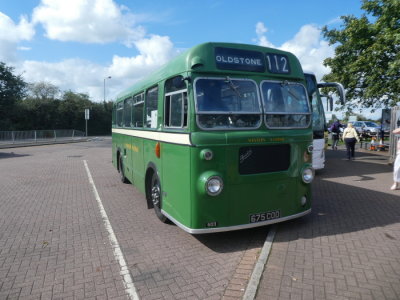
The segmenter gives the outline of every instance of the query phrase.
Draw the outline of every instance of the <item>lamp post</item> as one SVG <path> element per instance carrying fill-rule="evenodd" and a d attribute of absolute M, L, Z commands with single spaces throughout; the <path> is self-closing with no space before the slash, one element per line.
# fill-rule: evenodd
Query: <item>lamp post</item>
<path fill-rule="evenodd" d="M 105 104 L 106 93 L 105 82 L 106 84 L 106 79 L 110 79 L 113 77 L 109 76 L 104 78 L 104 83 L 103 88 L 104 86 L 104 91 L 103 96 L 104 94 L 103 101 Z"/>

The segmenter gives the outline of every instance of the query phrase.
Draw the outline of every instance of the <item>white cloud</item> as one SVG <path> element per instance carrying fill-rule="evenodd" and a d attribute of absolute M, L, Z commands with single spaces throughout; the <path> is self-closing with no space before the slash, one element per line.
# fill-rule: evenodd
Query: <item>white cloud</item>
<path fill-rule="evenodd" d="M 265 34 L 267 33 L 267 29 L 261 21 L 256 24 L 257 44 L 263 46 L 272 47 L 291 52 L 297 56 L 302 64 L 303 70 L 314 72 L 319 80 L 324 74 L 329 73 L 329 68 L 325 67 L 323 64 L 324 59 L 334 55 L 334 48 L 325 41 L 321 39 L 321 30 L 315 25 L 310 24 L 302 26 L 297 34 L 290 40 L 279 46 L 276 46 L 269 42 Z"/>
<path fill-rule="evenodd" d="M 323 60 L 334 55 L 334 48 L 328 44 L 328 42 L 321 39 L 321 30 L 314 25 L 304 25 L 292 40 L 284 43 L 281 47 L 281 49 L 294 53 L 299 59 L 304 71 L 313 71 L 319 80 L 325 74 L 329 73 L 331 70 L 323 65 Z"/>
<path fill-rule="evenodd" d="M 25 61 L 18 67 L 18 71 L 23 72 L 24 79 L 28 82 L 33 82 L 42 81 L 51 83 L 60 88 L 61 91 L 65 91 L 70 90 L 74 92 L 88 94 L 92 101 L 99 102 L 103 100 L 104 94 L 104 79 L 110 75 L 108 72 L 108 67 L 85 60 L 77 59 L 69 59 L 54 63 L 35 61 Z M 124 80 L 115 80 L 112 78 L 106 80 L 106 99 L 110 100 L 115 93 L 123 88 L 123 84 Z"/>
<path fill-rule="evenodd" d="M 274 47 L 274 45 L 268 41 L 266 36 L 264 35 L 266 34 L 268 30 L 262 22 L 258 22 L 256 25 L 256 30 L 257 38 L 256 43 L 257 41 L 258 45 L 266 47 Z"/>
<path fill-rule="evenodd" d="M 140 26 L 135 26 L 135 17 L 128 9 L 123 6 L 119 6 L 111 0 L 88 0 L 84 1 L 78 0 L 42 0 L 41 4 L 33 10 L 33 22 L 42 24 L 46 32 L 46 36 L 50 39 L 62 41 L 75 41 L 85 43 L 99 43 L 101 44 L 119 41 L 123 42 L 128 47 L 132 46 L 134 41 L 141 38 L 145 35 L 145 30 Z"/>
<path fill-rule="evenodd" d="M 134 57 L 122 57 L 115 55 L 113 58 L 113 62 L 109 69 L 109 72 L 118 76 L 119 77 L 126 77 L 139 78 L 165 63 L 178 53 L 174 48 L 173 44 L 167 36 L 152 35 L 151 37 L 139 40 L 135 42 L 135 47 L 139 50 L 139 54 Z"/>
<path fill-rule="evenodd" d="M 55 63 L 32 61 L 25 61 L 22 65 L 18 67 L 19 71 L 23 73 L 25 80 L 29 82 L 43 81 L 52 83 L 62 90 L 71 90 L 75 92 L 87 93 L 93 101 L 101 101 L 104 97 L 104 79 L 111 75 L 111 79 L 106 79 L 106 99 L 109 100 L 113 98 L 122 90 L 133 84 L 156 68 L 165 63 L 178 53 L 169 38 L 170 37 L 153 35 L 149 38 L 140 40 L 135 43 L 140 53 L 136 56 L 128 57 L 114 56 L 112 62 L 109 66 L 103 66 L 89 61 L 77 59 L 70 59 Z"/>
<path fill-rule="evenodd" d="M 23 51 L 29 51 L 32 49 L 30 47 L 18 46 L 17 49 Z"/>
<path fill-rule="evenodd" d="M 23 40 L 30 40 L 33 36 L 35 32 L 32 25 L 25 16 L 21 16 L 19 24 L 16 25 L 8 16 L 0 12 L 0 40 L 6 41 L 17 42 Z"/>
<path fill-rule="evenodd" d="M 126 88 L 169 60 L 178 53 L 168 36 L 147 35 L 144 29 L 135 23 L 135 16 L 122 6 L 117 6 L 112 0 L 71 0 L 67 1 L 59 0 L 42 0 L 39 6 L 34 9 L 32 16 L 32 23 L 29 23 L 25 17 L 21 17 L 19 24 L 15 24 L 8 16 L 0 13 L 0 60 L 4 59 L 7 64 L 12 64 L 27 82 L 34 82 L 43 81 L 52 83 L 62 90 L 70 90 L 89 94 L 93 101 L 101 101 L 104 96 L 104 78 L 111 76 L 106 82 L 106 99 L 112 99 L 120 91 Z M 33 61 L 18 61 L 17 56 L 17 50 L 24 51 L 30 50 L 29 45 L 18 45 L 23 40 L 30 40 L 34 35 L 34 25 L 42 24 L 48 38 L 63 41 L 75 41 L 85 43 L 97 43 L 120 42 L 129 47 L 135 47 L 138 51 L 137 56 L 125 57 L 114 55 L 110 63 L 103 65 L 86 60 L 76 59 L 65 59 L 59 62 Z M 140 15 L 137 20 L 144 19 Z"/>
<path fill-rule="evenodd" d="M 47 81 L 57 86 L 62 90 L 70 90 L 89 94 L 92 100 L 100 101 L 104 98 L 103 91 L 104 78 L 111 76 L 106 82 L 107 99 L 114 98 L 117 93 L 143 77 L 175 56 L 178 51 L 168 36 L 152 35 L 146 34 L 145 29 L 136 23 L 139 19 L 125 8 L 116 4 L 111 0 L 68 0 L 42 0 L 39 6 L 34 9 L 32 17 L 33 23 L 29 23 L 26 17 L 22 17 L 17 25 L 7 16 L 0 12 L 0 61 L 3 57 L 6 63 L 17 62 L 16 57 L 17 50 L 29 50 L 29 45 L 21 46 L 17 44 L 24 40 L 30 40 L 34 35 L 34 24 L 42 24 L 48 38 L 63 41 L 73 41 L 85 43 L 102 43 L 121 42 L 130 47 L 135 47 L 138 51 L 138 55 L 127 57 L 114 55 L 111 62 L 107 65 L 101 65 L 90 61 L 77 59 L 68 59 L 53 63 L 42 61 L 22 61 L 14 64 L 28 82 Z M 319 78 L 327 71 L 322 64 L 323 59 L 333 54 L 333 48 L 321 39 L 319 29 L 313 25 L 306 25 L 290 40 L 278 47 L 273 45 L 267 38 L 268 28 L 261 22 L 257 22 L 256 27 L 257 43 L 264 46 L 279 48 L 290 51 L 299 57 L 304 69 L 315 72 Z"/>
<path fill-rule="evenodd" d="M 20 41 L 27 40 L 31 40 L 35 33 L 33 25 L 28 21 L 26 17 L 22 16 L 18 24 L 16 24 L 6 15 L 0 12 L 0 61 L 14 61 L 17 59 L 16 54 L 17 46 Z"/>

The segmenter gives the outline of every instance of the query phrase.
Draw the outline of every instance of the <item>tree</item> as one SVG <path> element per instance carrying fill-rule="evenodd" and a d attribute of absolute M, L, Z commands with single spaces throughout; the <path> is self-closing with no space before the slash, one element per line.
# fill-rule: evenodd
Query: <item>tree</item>
<path fill-rule="evenodd" d="M 362 0 L 362 9 L 367 12 L 359 18 L 352 16 L 342 16 L 343 23 L 340 29 L 329 29 L 325 26 L 322 30 L 324 36 L 331 45 L 338 45 L 335 49 L 335 56 L 324 61 L 324 65 L 331 67 L 331 73 L 324 76 L 322 80 L 342 82 L 346 89 L 347 106 L 350 110 L 355 107 L 375 108 L 395 106 L 400 100 L 400 0 Z"/>
<path fill-rule="evenodd" d="M 8 66 L 4 63 L 0 61 L 0 130 L 10 130 L 14 128 L 13 120 L 15 119 L 15 107 L 18 101 L 20 101 L 26 94 L 26 87 L 27 85 L 20 75 L 17 76 L 13 74 L 14 68 Z"/>
<path fill-rule="evenodd" d="M 88 122 L 88 129 L 89 135 L 102 135 L 107 134 L 107 135 L 111 134 L 111 130 L 112 112 L 113 102 L 109 102 L 97 103 L 92 103 L 92 106 L 90 108 L 90 119 Z"/>
<path fill-rule="evenodd" d="M 89 95 L 82 93 L 75 93 L 71 91 L 67 91 L 63 93 L 58 113 L 60 118 L 61 128 L 70 129 L 75 129 L 85 131 L 84 109 L 92 107 L 92 103 L 89 99 Z"/>
<path fill-rule="evenodd" d="M 29 84 L 29 92 L 31 96 L 37 99 L 43 99 L 41 100 L 48 99 L 54 99 L 56 96 L 60 91 L 58 87 L 52 84 L 47 82 L 42 81 L 35 83 Z"/>
<path fill-rule="evenodd" d="M 29 84 L 23 81 L 21 75 L 17 76 L 13 74 L 14 69 L 0 62 L 0 131 L 5 130 L 35 130 L 58 129 L 75 129 L 85 131 L 84 109 L 88 108 L 91 110 L 90 119 L 88 123 L 90 135 L 102 135 L 111 133 L 111 115 L 113 102 L 96 103 L 92 102 L 87 94 L 83 93 L 75 93 L 71 91 L 65 91 L 61 93 L 58 87 L 46 82 L 41 82 Z"/>
<path fill-rule="evenodd" d="M 18 118 L 16 124 L 16 129 L 21 130 L 40 130 L 61 129 L 60 126 L 60 117 L 58 114 L 58 108 L 60 105 L 60 100 L 56 99 L 45 99 L 27 98 L 19 103 L 18 108 Z"/>

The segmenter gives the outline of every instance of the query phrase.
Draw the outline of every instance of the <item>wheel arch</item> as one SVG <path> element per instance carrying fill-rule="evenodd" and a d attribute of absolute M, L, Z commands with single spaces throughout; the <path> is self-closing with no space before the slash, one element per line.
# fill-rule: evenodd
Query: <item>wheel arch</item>
<path fill-rule="evenodd" d="M 145 193 L 148 209 L 154 208 L 153 202 L 152 202 L 150 194 L 150 187 L 153 174 L 157 174 L 157 175 L 160 179 L 159 173 L 156 166 L 153 162 L 149 162 L 146 169 L 145 180 Z"/>
<path fill-rule="evenodd" d="M 116 163 L 118 172 L 120 172 L 119 160 L 121 155 L 121 148 L 119 147 L 117 147 L 116 152 Z"/>

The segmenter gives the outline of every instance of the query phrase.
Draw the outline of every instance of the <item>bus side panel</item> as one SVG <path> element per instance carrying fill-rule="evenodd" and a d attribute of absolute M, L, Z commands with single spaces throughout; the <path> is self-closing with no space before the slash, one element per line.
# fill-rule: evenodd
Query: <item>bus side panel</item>
<path fill-rule="evenodd" d="M 132 157 L 131 164 L 133 184 L 143 193 L 145 192 L 144 180 L 145 178 L 145 171 L 144 156 L 143 139 L 141 138 L 136 137 L 132 137 L 131 144 L 131 149 Z"/>
<path fill-rule="evenodd" d="M 113 166 L 117 169 L 117 163 L 118 165 L 117 158 L 117 138 L 118 134 L 114 133 L 112 133 L 112 162 Z"/>
<path fill-rule="evenodd" d="M 140 191 L 142 191 L 145 195 L 145 177 L 150 165 L 154 165 L 158 174 L 160 178 L 162 190 L 163 188 L 163 183 L 161 175 L 162 173 L 162 167 L 160 158 L 156 156 L 155 152 L 157 141 L 151 140 L 143 139 L 143 168 L 144 166 L 143 179 L 140 181 L 144 184 L 142 186 L 138 186 Z"/>
<path fill-rule="evenodd" d="M 119 163 L 117 159 L 117 152 L 120 151 L 120 155 L 123 155 L 124 143 L 124 135 L 123 135 L 119 133 L 114 133 L 112 138 L 113 150 L 113 163 L 116 169 L 118 169 L 118 163 Z"/>
<path fill-rule="evenodd" d="M 127 179 L 132 183 L 133 182 L 132 177 L 133 173 L 132 172 L 132 147 L 131 145 L 132 141 L 132 137 L 127 135 L 125 136 L 124 137 L 123 145 L 124 159 L 124 174 Z"/>
<path fill-rule="evenodd" d="M 129 159 L 130 155 L 130 136 L 122 134 L 120 134 L 118 143 L 120 148 L 121 154 L 123 161 L 123 169 L 125 177 L 129 180 L 131 180 L 130 174 L 129 169 L 130 171 L 130 163 Z"/>
<path fill-rule="evenodd" d="M 189 146 L 164 143 L 161 146 L 162 176 L 163 204 L 162 209 L 168 213 L 172 217 L 185 226 L 190 227 L 191 217 L 191 200 L 190 195 L 191 183 L 190 168 L 191 170 L 190 161 L 191 150 Z"/>

